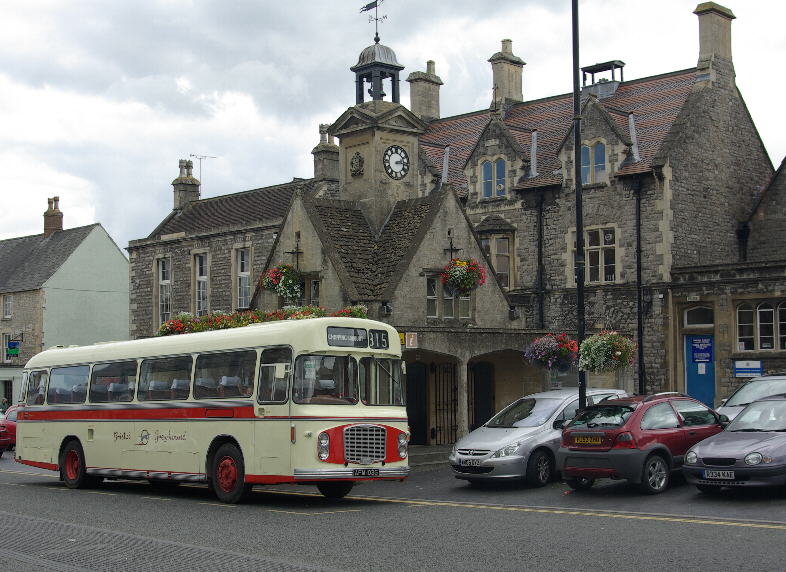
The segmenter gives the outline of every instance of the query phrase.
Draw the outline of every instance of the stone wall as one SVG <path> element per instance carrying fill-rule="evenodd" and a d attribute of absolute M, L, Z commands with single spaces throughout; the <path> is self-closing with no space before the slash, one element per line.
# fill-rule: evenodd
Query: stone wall
<path fill-rule="evenodd" d="M 34 291 L 16 292 L 12 293 L 13 301 L 12 317 L 8 319 L 4 318 L 0 319 L 0 334 L 8 334 L 15 339 L 20 333 L 24 338 L 20 346 L 19 356 L 6 363 L 0 358 L 0 367 L 7 367 L 16 368 L 23 367 L 27 361 L 43 349 L 43 294 L 41 290 L 33 290 Z"/>

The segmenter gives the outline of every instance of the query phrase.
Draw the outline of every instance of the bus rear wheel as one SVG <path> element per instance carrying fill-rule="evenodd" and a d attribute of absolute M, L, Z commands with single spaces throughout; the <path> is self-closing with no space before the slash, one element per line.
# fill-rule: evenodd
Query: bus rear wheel
<path fill-rule="evenodd" d="M 240 449 L 232 443 L 225 443 L 218 448 L 213 458 L 211 474 L 211 484 L 217 498 L 223 502 L 233 504 L 239 502 L 250 493 L 252 486 L 244 483 L 244 461 Z"/>
<path fill-rule="evenodd" d="M 321 494 L 327 498 L 332 499 L 339 499 L 345 497 L 350 492 L 353 487 L 354 483 L 345 481 L 337 481 L 333 482 L 318 483 L 317 487 Z"/>
<path fill-rule="evenodd" d="M 60 466 L 61 478 L 66 486 L 71 489 L 75 489 L 84 488 L 96 484 L 97 480 L 87 475 L 85 459 L 84 453 L 81 444 L 76 440 L 71 440 L 66 444 L 61 453 L 60 460 Z"/>

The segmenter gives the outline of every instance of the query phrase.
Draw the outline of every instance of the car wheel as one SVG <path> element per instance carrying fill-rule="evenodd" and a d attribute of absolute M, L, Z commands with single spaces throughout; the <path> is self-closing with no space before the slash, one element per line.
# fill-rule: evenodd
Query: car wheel
<path fill-rule="evenodd" d="M 239 503 L 251 490 L 251 485 L 244 484 L 244 461 L 240 449 L 232 443 L 225 443 L 218 448 L 213 458 L 211 474 L 211 480 L 216 496 L 220 501 L 231 504 Z"/>
<path fill-rule="evenodd" d="M 670 478 L 670 470 L 667 462 L 661 455 L 653 454 L 646 459 L 643 468 L 641 482 L 639 486 L 640 490 L 647 494 L 659 494 L 666 490 L 668 486 Z"/>
<path fill-rule="evenodd" d="M 554 462 L 551 456 L 546 451 L 538 450 L 531 454 L 527 463 L 525 480 L 530 486 L 537 487 L 545 486 L 553 476 L 554 468 Z"/>
<path fill-rule="evenodd" d="M 331 482 L 318 483 L 317 487 L 321 494 L 327 498 L 332 499 L 339 499 L 345 497 L 351 490 L 354 484 L 353 482 L 339 481 Z"/>
<path fill-rule="evenodd" d="M 588 490 L 594 485 L 595 479 L 586 477 L 572 477 L 566 479 L 566 483 L 574 490 Z"/>
<path fill-rule="evenodd" d="M 86 466 L 84 453 L 80 442 L 76 440 L 71 440 L 66 444 L 61 453 L 59 462 L 60 468 L 61 478 L 66 486 L 71 489 L 77 489 L 95 485 L 99 480 L 89 476 L 86 471 Z"/>

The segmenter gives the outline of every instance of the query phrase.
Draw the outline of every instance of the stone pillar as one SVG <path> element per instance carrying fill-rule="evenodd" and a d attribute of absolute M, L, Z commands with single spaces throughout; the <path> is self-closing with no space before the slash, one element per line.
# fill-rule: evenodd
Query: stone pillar
<path fill-rule="evenodd" d="M 694 11 L 699 19 L 699 30 L 700 50 L 699 61 L 708 60 L 715 56 L 732 60 L 731 39 L 731 22 L 735 17 L 731 10 L 713 2 L 705 2 L 698 5 Z"/>
<path fill-rule="evenodd" d="M 429 121 L 440 117 L 440 105 L 439 96 L 440 86 L 444 84 L 441 79 L 435 73 L 435 65 L 434 61 L 430 60 L 426 63 L 427 68 L 427 72 L 414 72 L 409 75 L 406 81 L 410 83 L 410 107 L 412 112 L 425 121 Z"/>
<path fill-rule="evenodd" d="M 522 59 L 514 55 L 512 51 L 512 41 L 504 38 L 501 51 L 496 53 L 488 60 L 492 65 L 494 93 L 492 107 L 498 108 L 508 99 L 518 102 L 523 101 L 522 74 L 522 69 L 525 63 Z"/>
<path fill-rule="evenodd" d="M 457 440 L 469 433 L 468 396 L 468 361 L 458 357 L 456 359 L 456 372 L 458 389 L 457 402 L 456 422 L 457 426 Z"/>

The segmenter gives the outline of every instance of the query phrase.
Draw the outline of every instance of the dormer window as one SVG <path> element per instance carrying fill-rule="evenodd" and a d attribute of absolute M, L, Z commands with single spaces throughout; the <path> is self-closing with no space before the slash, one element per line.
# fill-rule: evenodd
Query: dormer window
<path fill-rule="evenodd" d="M 605 182 L 606 176 L 606 155 L 605 144 L 601 142 L 597 142 L 591 145 L 582 145 L 581 164 L 582 162 L 582 184 L 585 185 Z"/>
<path fill-rule="evenodd" d="M 505 160 L 500 158 L 494 161 L 483 161 L 482 166 L 483 190 L 483 198 L 488 198 L 504 196 L 506 192 L 505 175 L 506 169 Z"/>

